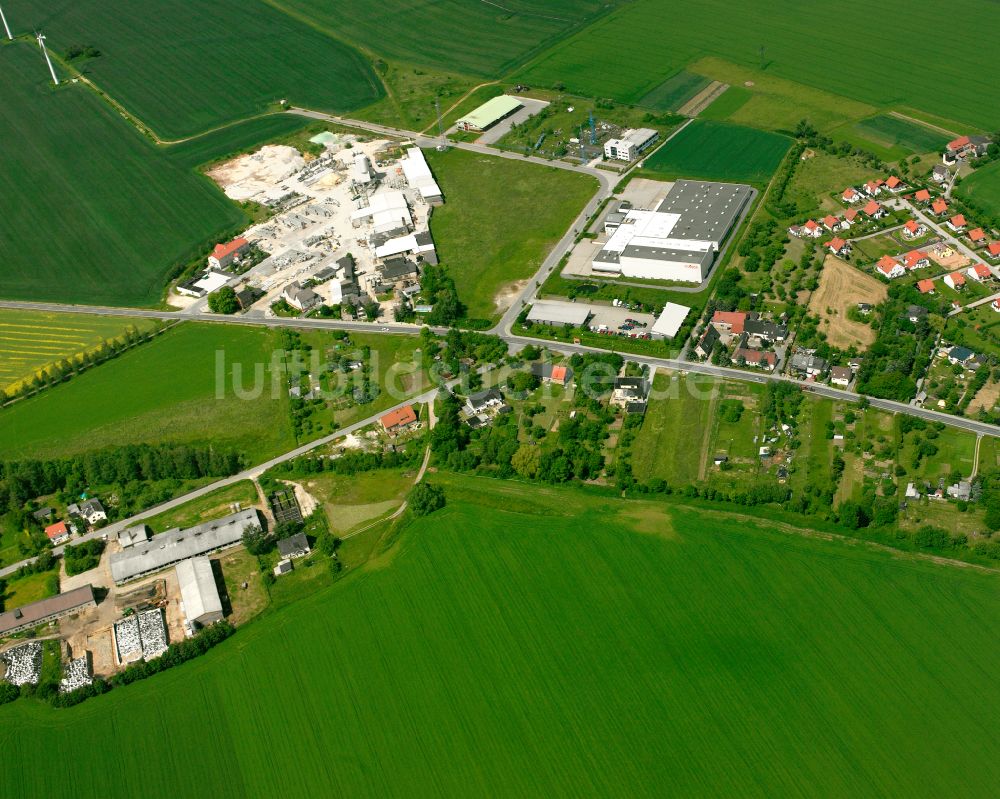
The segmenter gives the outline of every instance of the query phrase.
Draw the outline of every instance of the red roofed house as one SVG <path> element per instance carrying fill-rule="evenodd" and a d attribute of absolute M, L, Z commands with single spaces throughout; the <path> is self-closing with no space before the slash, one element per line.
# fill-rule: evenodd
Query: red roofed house
<path fill-rule="evenodd" d="M 946 225 L 954 232 L 961 232 L 968 225 L 963 214 L 957 214 L 947 221 Z"/>
<path fill-rule="evenodd" d="M 923 252 L 918 250 L 914 250 L 907 253 L 904 257 L 904 262 L 906 267 L 911 270 L 925 267 L 930 265 L 930 258 Z"/>
<path fill-rule="evenodd" d="M 903 230 L 903 237 L 912 239 L 923 235 L 926 231 L 926 226 L 912 219 L 905 223 Z"/>
<path fill-rule="evenodd" d="M 888 189 L 894 192 L 901 191 L 906 188 L 906 184 L 901 181 L 897 176 L 890 176 L 887 180 L 885 184 Z"/>
<path fill-rule="evenodd" d="M 852 187 L 845 189 L 842 195 L 843 202 L 853 203 L 859 201 L 862 197 L 862 195 Z"/>
<path fill-rule="evenodd" d="M 845 223 L 849 226 L 855 222 L 859 216 L 859 212 L 855 209 L 847 209 L 844 217 Z"/>
<path fill-rule="evenodd" d="M 406 405 L 382 416 L 379 421 L 385 431 L 390 434 L 393 435 L 407 428 L 418 420 L 415 412 L 411 405 Z"/>
<path fill-rule="evenodd" d="M 914 198 L 917 202 L 925 203 L 930 201 L 931 197 L 930 192 L 926 189 L 921 189 L 915 193 Z"/>
<path fill-rule="evenodd" d="M 45 534 L 54 545 L 58 545 L 70 539 L 71 535 L 70 529 L 65 521 L 61 521 L 45 528 Z"/>
<path fill-rule="evenodd" d="M 987 250 L 991 258 L 995 259 L 1000 258 L 1000 242 L 992 242 L 988 244 Z"/>
<path fill-rule="evenodd" d="M 971 142 L 969 136 L 963 135 L 947 144 L 947 150 L 954 152 L 959 152 L 968 146 Z"/>
<path fill-rule="evenodd" d="M 823 220 L 823 225 L 828 231 L 835 232 L 840 228 L 840 220 L 832 215 L 827 215 Z"/>
<path fill-rule="evenodd" d="M 954 272 L 944 277 L 944 283 L 954 290 L 961 290 L 965 284 L 965 279 L 960 272 Z"/>
<path fill-rule="evenodd" d="M 881 193 L 882 187 L 884 183 L 880 178 L 879 180 L 867 182 L 864 186 L 864 190 L 868 195 L 873 197 Z"/>
<path fill-rule="evenodd" d="M 816 222 L 810 218 L 802 227 L 802 235 L 818 238 L 822 235 L 822 227 Z"/>
<path fill-rule="evenodd" d="M 883 255 L 876 265 L 876 270 L 888 279 L 893 279 L 902 276 L 905 272 L 905 268 L 897 261 L 888 255 Z"/>
<path fill-rule="evenodd" d="M 966 274 L 972 279 L 978 282 L 980 282 L 993 277 L 993 273 L 985 264 L 979 263 L 967 269 Z"/>
<path fill-rule="evenodd" d="M 917 282 L 917 287 L 921 293 L 928 294 L 934 294 L 934 283 L 932 279 L 924 279 Z"/>
<path fill-rule="evenodd" d="M 851 253 L 851 244 L 840 237 L 836 237 L 827 242 L 823 245 L 828 248 L 833 255 L 845 257 Z"/>
<path fill-rule="evenodd" d="M 745 348 L 737 348 L 733 353 L 731 359 L 732 363 L 738 364 L 742 361 L 749 366 L 755 366 L 769 371 L 774 369 L 776 362 L 776 354 L 772 352 L 751 349 Z"/>
<path fill-rule="evenodd" d="M 975 244 L 980 244 L 985 243 L 986 236 L 982 228 L 977 228 L 972 230 L 968 233 L 969 239 Z"/>
<path fill-rule="evenodd" d="M 731 333 L 735 335 L 739 335 L 743 333 L 747 316 L 746 312 L 734 312 L 716 311 L 713 316 L 711 323 L 719 332 Z"/>
<path fill-rule="evenodd" d="M 982 136 L 972 136 L 964 135 L 948 143 L 944 159 L 946 163 L 959 158 L 976 158 L 984 155 L 988 152 L 989 141 L 988 137 Z"/>
<path fill-rule="evenodd" d="M 948 212 L 948 205 L 944 200 L 939 198 L 932 203 L 931 210 L 933 214 L 940 216 Z"/>
<path fill-rule="evenodd" d="M 242 237 L 238 237 L 225 244 L 217 244 L 208 259 L 208 262 L 211 267 L 219 269 L 224 268 L 230 264 L 249 249 L 250 245 L 248 241 Z"/>
<path fill-rule="evenodd" d="M 995 312 L 1000 312 L 1000 300 L 995 299 L 991 302 L 991 306 Z"/>
<path fill-rule="evenodd" d="M 888 214 L 884 207 L 872 199 L 863 209 L 863 213 L 873 219 L 880 219 L 884 217 Z"/>

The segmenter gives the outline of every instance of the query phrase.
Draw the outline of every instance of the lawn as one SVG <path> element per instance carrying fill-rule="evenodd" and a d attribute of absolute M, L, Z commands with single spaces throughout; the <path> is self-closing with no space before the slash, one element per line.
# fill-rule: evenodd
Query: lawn
<path fill-rule="evenodd" d="M 460 0 L 440 0 L 418 3 L 411 0 L 281 0 L 271 3 L 278 8 L 283 8 L 315 23 L 353 45 L 381 57 L 435 69 L 481 76 L 498 77 L 537 52 L 581 27 L 618 1 L 606 3 L 599 0 L 546 0 L 493 3 L 464 2 Z"/>
<path fill-rule="evenodd" d="M 747 127 L 711 121 L 695 120 L 677 134 L 651 156 L 645 159 L 644 169 L 674 177 L 767 184 L 790 146 L 790 141 L 787 137 Z"/>
<path fill-rule="evenodd" d="M 991 796 L 1000 773 L 1000 745 L 988 733 L 1000 711 L 1000 699 L 987 686 L 1000 647 L 989 625 L 1000 611 L 998 576 L 772 527 L 747 516 L 684 506 L 620 501 L 587 493 L 440 475 L 450 494 L 446 510 L 408 526 L 397 546 L 376 564 L 253 622 L 206 656 L 63 712 L 26 699 L 0 708 L 0 743 L 7 753 L 0 786 L 4 797 L 76 797 L 83 783 L 89 795 L 250 796 L 779 796 L 942 795 Z M 128 740 L 129 746 L 100 747 L 70 772 L 50 769 L 50 752 L 66 750 L 83 738 Z"/>
<path fill-rule="evenodd" d="M 326 512 L 331 530 L 336 534 L 340 535 L 397 510 L 413 484 L 415 472 L 407 470 L 391 469 L 350 475 L 322 474 L 296 479 L 313 496 L 319 501 Z"/>
<path fill-rule="evenodd" d="M 441 263 L 447 267 L 470 317 L 492 319 L 498 316 L 498 293 L 513 282 L 526 279 L 535 273 L 551 249 L 560 239 L 597 189 L 597 182 L 591 177 L 566 170 L 453 149 L 445 153 L 429 150 L 425 154 L 445 195 L 445 205 L 435 209 L 431 221 L 431 230 Z"/>
<path fill-rule="evenodd" d="M 148 525 L 155 535 L 176 528 L 188 528 L 200 523 L 228 515 L 233 512 L 231 506 L 237 502 L 245 509 L 257 504 L 259 499 L 257 491 L 252 481 L 244 480 L 237 483 L 218 489 L 169 511 L 145 519 L 144 523 Z"/>
<path fill-rule="evenodd" d="M 125 443 L 202 442 L 239 449 L 253 462 L 293 448 L 285 386 L 271 387 L 271 357 L 277 342 L 275 332 L 266 329 L 190 323 L 172 329 L 151 342 L 26 401 L 0 411 L 0 452 L 6 458 L 57 457 Z M 237 395 L 235 386 L 241 386 L 246 400 Z M 254 397 L 255 377 L 260 393 Z"/>
<path fill-rule="evenodd" d="M 285 14 L 262 0 L 222 0 L 194 4 L 180 0 L 133 0 L 121 4 L 94 0 L 52 3 L 41 0 L 11 0 L 4 6 L 10 22 L 23 31 L 44 28 L 52 52 L 63 55 L 70 46 L 84 44 L 96 47 L 102 54 L 80 65 L 90 79 L 165 139 L 176 139 L 275 108 L 279 100 L 326 111 L 345 112 L 378 100 L 383 90 L 369 63 L 352 47 Z"/>
<path fill-rule="evenodd" d="M 956 194 L 959 198 L 968 199 L 974 202 L 976 206 L 995 216 L 1000 216 L 1000 160 L 977 169 L 962 179 L 955 189 Z"/>
<path fill-rule="evenodd" d="M 0 390 L 14 387 L 22 381 L 31 379 L 48 365 L 89 352 L 103 343 L 118 338 L 130 327 L 141 333 L 152 328 L 151 320 L 139 318 L 106 317 L 80 314 L 60 314 L 26 311 L 0 310 Z"/>
<path fill-rule="evenodd" d="M 3 593 L 3 607 L 8 611 L 41 600 L 59 593 L 59 577 L 57 571 L 48 571 L 35 574 L 31 574 L 14 580 L 7 580 L 5 589 Z"/>
<path fill-rule="evenodd" d="M 820 210 L 828 213 L 839 214 L 843 213 L 844 206 L 838 201 L 843 191 L 850 186 L 856 186 L 875 177 L 871 169 L 856 158 L 835 156 L 818 151 L 814 156 L 798 164 L 792 179 L 786 190 L 786 198 L 795 202 L 801 214 L 806 215 L 813 214 Z"/>
<path fill-rule="evenodd" d="M 908 43 L 927 40 L 940 26 L 939 11 L 932 6 L 893 0 L 873 8 L 856 0 L 840 7 L 841 15 L 829 25 L 818 25 L 792 0 L 752 0 L 736 8 L 727 0 L 709 0 L 693 5 L 667 0 L 639 0 L 624 6 L 536 57 L 517 75 L 530 84 L 551 85 L 560 82 L 575 93 L 608 97 L 635 104 L 666 78 L 705 55 L 725 59 L 762 76 L 773 75 L 879 107 L 909 106 L 934 113 L 945 113 L 966 124 L 992 129 L 1000 123 L 1000 85 L 984 88 L 967 76 L 987 73 L 997 58 L 993 44 L 948 48 L 947 58 L 929 59 L 924 49 L 900 44 L 889 57 L 877 59 L 844 57 L 845 42 L 876 41 Z M 1000 22 L 1000 8 L 989 0 L 971 0 L 956 31 L 971 36 Z"/>
<path fill-rule="evenodd" d="M 244 214 L 208 181 L 171 162 L 91 92 L 79 85 L 66 85 L 54 92 L 39 67 L 37 50 L 21 42 L 3 46 L 5 93 L 0 108 L 0 141 L 21 143 L 5 150 L 4 170 L 0 171 L 0 263 L 0 297 L 16 299 L 121 305 L 157 303 L 162 297 L 168 269 L 191 255 L 192 251 L 245 221 Z"/>
<path fill-rule="evenodd" d="M 707 450 L 712 425 L 713 411 L 718 405 L 719 384 L 715 379 L 702 376 L 667 374 L 659 371 L 654 378 L 651 400 L 641 428 L 632 446 L 632 466 L 636 478 L 643 483 L 654 478 L 665 479 L 668 484 L 678 486 L 698 482 L 701 478 L 702 466 L 709 456 Z"/>

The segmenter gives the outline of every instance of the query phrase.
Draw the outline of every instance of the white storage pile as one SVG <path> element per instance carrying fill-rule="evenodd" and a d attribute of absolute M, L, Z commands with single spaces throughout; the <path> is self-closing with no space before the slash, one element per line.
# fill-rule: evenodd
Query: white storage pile
<path fill-rule="evenodd" d="M 42 664 L 42 643 L 33 641 L 7 651 L 2 655 L 2 659 L 6 665 L 6 681 L 16 686 L 38 683 Z"/>
<path fill-rule="evenodd" d="M 64 671 L 64 676 L 60 683 L 60 693 L 68 693 L 72 691 L 92 684 L 92 677 L 89 665 L 88 659 L 85 654 L 84 656 L 70 660 L 65 666 Z"/>
<path fill-rule="evenodd" d="M 149 660 L 160 656 L 167 648 L 167 635 L 162 611 L 158 609 L 144 611 L 119 621 L 114 624 L 114 634 L 120 663 L 131 663 L 141 659 Z"/>
<path fill-rule="evenodd" d="M 118 655 L 119 663 L 132 663 L 142 658 L 142 643 L 140 637 L 137 617 L 133 615 L 116 622 L 114 626 L 114 637 Z"/>
<path fill-rule="evenodd" d="M 144 659 L 149 660 L 160 656 L 167 650 L 167 635 L 162 610 L 156 609 L 142 612 L 138 614 L 138 622 Z"/>

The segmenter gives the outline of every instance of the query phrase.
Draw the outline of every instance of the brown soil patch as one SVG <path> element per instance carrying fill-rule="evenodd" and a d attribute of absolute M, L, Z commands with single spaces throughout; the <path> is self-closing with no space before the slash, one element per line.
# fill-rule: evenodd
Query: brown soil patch
<path fill-rule="evenodd" d="M 939 246 L 931 249 L 929 254 L 932 260 L 941 266 L 950 269 L 957 269 L 968 266 L 971 262 L 970 259 L 951 247 Z"/>
<path fill-rule="evenodd" d="M 809 302 L 809 311 L 820 317 L 820 330 L 825 333 L 831 346 L 844 349 L 854 345 L 866 347 L 875 341 L 875 331 L 865 324 L 848 319 L 847 311 L 862 301 L 873 305 L 883 302 L 887 295 L 887 286 L 872 276 L 866 275 L 839 258 L 828 255 L 824 263 L 819 287 Z"/>
<path fill-rule="evenodd" d="M 989 382 L 981 388 L 971 402 L 968 408 L 968 414 L 971 415 L 976 413 L 981 410 L 992 410 L 1000 401 L 1000 383 Z"/>
<path fill-rule="evenodd" d="M 504 286 L 498 291 L 494 298 L 495 307 L 498 313 L 503 313 L 509 308 L 517 297 L 527 284 L 529 280 L 522 280 Z"/>

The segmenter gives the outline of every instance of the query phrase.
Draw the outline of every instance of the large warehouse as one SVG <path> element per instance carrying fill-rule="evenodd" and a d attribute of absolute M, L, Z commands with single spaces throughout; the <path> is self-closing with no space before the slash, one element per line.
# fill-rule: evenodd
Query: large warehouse
<path fill-rule="evenodd" d="M 185 617 L 190 624 L 205 626 L 223 619 L 223 607 L 210 560 L 206 557 L 201 556 L 184 560 L 177 564 L 176 570 Z"/>
<path fill-rule="evenodd" d="M 589 305 L 558 301 L 537 300 L 532 305 L 526 318 L 528 322 L 554 326 L 570 325 L 578 328 L 586 323 L 592 314 Z"/>
<path fill-rule="evenodd" d="M 486 130 L 498 122 L 519 110 L 523 105 L 519 100 L 508 95 L 501 95 L 491 99 L 457 121 L 456 125 L 460 130 L 480 132 Z"/>
<path fill-rule="evenodd" d="M 175 529 L 155 536 L 147 542 L 136 544 L 109 557 L 112 576 L 117 585 L 155 572 L 186 559 L 210 553 L 240 543 L 245 531 L 253 527 L 263 527 L 261 517 L 256 509 L 252 508 L 212 521 L 203 523 L 187 529 Z"/>
<path fill-rule="evenodd" d="M 629 210 L 624 219 L 592 261 L 594 272 L 630 277 L 695 283 L 700 283 L 708 276 L 717 254 L 752 196 L 752 189 L 747 185 L 678 180 L 655 210 Z"/>

